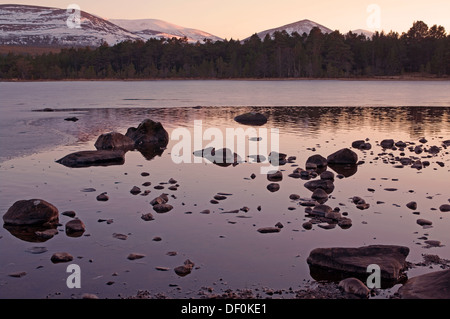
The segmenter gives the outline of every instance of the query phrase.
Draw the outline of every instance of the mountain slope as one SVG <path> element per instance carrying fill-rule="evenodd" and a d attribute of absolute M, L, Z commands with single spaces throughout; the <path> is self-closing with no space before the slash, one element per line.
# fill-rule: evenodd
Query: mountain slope
<path fill-rule="evenodd" d="M 65 9 L 35 6 L 17 5 L 0 5 L 0 44 L 17 45 L 44 45 L 67 46 L 97 46 L 105 41 L 112 45 L 122 41 L 142 39 L 141 37 L 114 24 L 103 19 L 82 11 L 80 12 L 81 18 L 81 28 L 69 28 L 66 22 L 70 15 Z"/>
<path fill-rule="evenodd" d="M 334 31 L 324 26 L 310 20 L 305 19 L 300 21 L 289 24 L 279 27 L 262 31 L 256 34 L 263 40 L 267 35 L 273 36 L 276 31 L 280 32 L 285 31 L 289 34 L 296 32 L 301 35 L 304 33 L 309 34 L 314 27 L 318 27 L 323 33 L 330 33 Z M 249 38 L 245 39 L 246 40 Z"/>
<path fill-rule="evenodd" d="M 133 32 L 138 35 L 146 39 L 153 38 L 159 38 L 163 37 L 168 38 L 181 38 L 186 37 L 189 42 L 196 42 L 198 41 L 203 42 L 205 38 L 214 41 L 218 41 L 222 40 L 221 38 L 206 32 L 200 30 L 182 27 L 162 20 L 154 19 L 138 19 L 134 20 L 118 19 L 112 19 L 109 21 L 123 28 Z"/>

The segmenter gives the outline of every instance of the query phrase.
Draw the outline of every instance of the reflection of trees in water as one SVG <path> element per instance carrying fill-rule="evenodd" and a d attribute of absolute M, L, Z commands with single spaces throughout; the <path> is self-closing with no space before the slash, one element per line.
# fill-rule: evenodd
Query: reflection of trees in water
<path fill-rule="evenodd" d="M 251 111 L 263 113 L 268 116 L 269 120 L 263 127 L 276 127 L 282 129 L 281 133 L 285 132 L 297 134 L 301 136 L 317 136 L 323 131 L 356 131 L 366 129 L 374 129 L 384 132 L 398 131 L 407 133 L 415 138 L 432 134 L 447 133 L 450 121 L 450 107 L 444 107 L 193 107 L 181 107 L 179 108 L 113 108 L 66 110 L 57 110 L 61 111 L 82 112 L 86 114 L 77 116 L 81 119 L 76 123 L 68 123 L 57 118 L 46 119 L 51 127 L 77 138 L 78 142 L 87 142 L 106 132 L 116 131 L 124 133 L 128 127 L 136 125 L 146 118 L 161 122 L 165 128 L 169 130 L 179 127 L 193 128 L 194 120 L 202 120 L 204 128 L 211 127 L 217 127 L 221 128 L 243 126 L 233 120 L 236 115 Z"/>

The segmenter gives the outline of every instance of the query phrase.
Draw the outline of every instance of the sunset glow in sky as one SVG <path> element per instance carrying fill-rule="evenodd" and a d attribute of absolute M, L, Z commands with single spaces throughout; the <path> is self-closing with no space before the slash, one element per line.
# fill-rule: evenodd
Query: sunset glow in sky
<path fill-rule="evenodd" d="M 355 29 L 394 31 L 401 33 L 409 29 L 414 21 L 422 20 L 430 27 L 435 24 L 444 26 L 448 34 L 450 30 L 450 0 L 322 0 L 225 0 L 134 0 L 130 1 L 108 0 L 71 0 L 67 1 L 59 0 L 14 0 L 10 1 L 0 1 L 0 5 L 11 3 L 66 8 L 70 4 L 78 4 L 82 10 L 108 19 L 118 18 L 127 19 L 141 19 L 150 18 L 164 20 L 178 25 L 202 30 L 224 38 L 243 39 L 257 32 L 306 19 L 312 20 L 329 28 L 344 33 Z M 368 12 L 368 7 L 373 4 L 379 9 L 380 29 L 369 22 L 376 12 L 372 10 Z"/>

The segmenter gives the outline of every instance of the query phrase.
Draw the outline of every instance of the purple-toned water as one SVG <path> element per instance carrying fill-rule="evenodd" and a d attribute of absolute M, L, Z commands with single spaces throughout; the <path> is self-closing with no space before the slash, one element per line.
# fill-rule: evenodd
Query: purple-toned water
<path fill-rule="evenodd" d="M 62 225 L 59 234 L 47 241 L 39 243 L 26 241 L 4 228 L 0 228 L 0 298 L 78 298 L 84 293 L 96 293 L 101 299 L 133 295 L 141 289 L 178 298 L 198 298 L 197 291 L 206 285 L 218 292 L 228 289 L 269 287 L 275 289 L 298 288 L 312 280 L 306 260 L 311 250 L 318 247 L 356 247 L 372 244 L 391 244 L 408 246 L 411 250 L 407 260 L 413 263 L 422 262 L 422 254 L 435 254 L 448 260 L 450 215 L 437 209 L 449 200 L 449 154 L 441 142 L 450 139 L 450 82 L 312 81 L 151 81 L 147 82 L 74 82 L 0 83 L 0 142 L 0 214 L 4 214 L 16 200 L 42 198 L 55 205 L 61 213 L 72 209 L 87 227 L 84 235 L 77 238 L 67 236 Z M 280 151 L 296 158 L 294 162 L 281 166 L 283 176 L 279 191 L 272 193 L 265 188 L 270 182 L 259 171 L 263 163 L 242 163 L 236 166 L 222 167 L 204 162 L 200 164 L 174 164 L 171 151 L 177 141 L 171 140 L 162 155 L 149 159 L 137 151 L 127 152 L 124 165 L 70 169 L 54 161 L 72 152 L 95 149 L 94 144 L 100 134 L 112 131 L 124 132 L 147 118 L 160 121 L 170 134 L 177 128 L 184 127 L 194 134 L 194 121 L 202 121 L 203 129 L 218 128 L 225 134 L 225 129 L 244 127 L 233 120 L 235 116 L 250 111 L 257 111 L 268 115 L 267 129 L 277 128 L 280 132 Z M 335 181 L 335 188 L 326 204 L 332 207 L 338 207 L 352 219 L 352 227 L 326 230 L 314 225 L 313 230 L 303 230 L 302 225 L 307 219 L 304 207 L 289 198 L 290 193 L 310 198 L 311 192 L 303 186 L 306 180 L 287 177 L 297 167 L 304 167 L 307 158 L 315 153 L 326 156 L 339 149 L 351 146 L 353 140 L 366 139 L 373 145 L 370 151 L 355 150 L 362 163 L 353 175 Z M 435 145 L 442 148 L 437 155 L 411 153 L 407 148 L 405 156 L 427 157 L 431 165 L 418 171 L 408 166 L 399 169 L 389 162 L 389 154 L 401 157 L 401 150 L 383 152 L 378 142 L 387 138 L 418 144 L 421 137 L 426 137 L 425 149 Z M 53 264 L 50 260 L 52 253 L 61 251 L 71 253 L 82 272 L 81 289 L 69 289 L 66 285 L 66 264 Z M 175 209 L 165 214 L 156 214 L 149 201 L 164 192 L 169 194 L 169 202 Z M 197 267 L 187 277 L 179 277 L 173 270 L 187 259 L 193 261 Z M 277 234 L 259 234 L 257 228 L 276 225 L 280 221 L 284 228 Z M 352 196 L 361 196 L 371 205 L 368 210 L 358 210 L 351 201 Z M 173 177 L 180 186 L 173 192 L 166 183 L 163 190 L 153 189 L 156 185 L 167 182 Z M 433 269 L 416 267 L 408 271 L 408 276 L 439 270 L 438 265 Z M 147 196 L 133 195 L 129 192 L 134 185 L 152 192 Z M 422 237 L 441 241 L 443 247 L 427 248 Z M 218 204 L 209 203 L 216 193 L 233 194 Z M 433 221 L 432 228 L 424 228 L 415 223 L 419 217 Z M 146 258 L 130 261 L 126 257 L 132 252 L 144 254 Z M 107 191 L 110 201 L 98 202 L 95 196 Z M 27 251 L 34 247 L 44 247 L 48 250 L 40 255 Z M 418 215 L 404 205 L 416 200 Z M 153 221 L 142 221 L 141 215 L 150 212 L 155 216 Z M 27 273 L 23 278 L 12 278 L 9 274 L 23 271 Z M 245 207 L 251 210 L 234 214 L 223 213 Z M 127 234 L 127 241 L 114 238 L 113 233 Z M 384 298 L 399 287 L 395 286 L 378 297 Z M 78 118 L 77 123 L 63 120 L 74 115 Z M 63 226 L 71 218 L 60 215 Z M 170 271 L 159 271 L 155 267 L 168 267 Z M 153 183 L 148 187 L 141 186 L 146 181 Z M 149 172 L 150 176 L 142 177 L 141 172 Z M 112 223 L 98 222 L 112 218 Z M 176 250 L 176 257 L 166 254 Z M 94 188 L 95 192 L 84 192 L 88 188 Z M 200 214 L 208 208 L 211 214 Z M 50 107 L 54 112 L 41 112 Z M 384 188 L 397 188 L 393 193 Z"/>

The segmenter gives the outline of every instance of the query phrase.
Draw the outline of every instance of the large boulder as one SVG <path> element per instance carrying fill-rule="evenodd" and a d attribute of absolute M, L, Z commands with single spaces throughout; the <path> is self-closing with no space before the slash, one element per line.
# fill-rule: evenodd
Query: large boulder
<path fill-rule="evenodd" d="M 133 140 L 137 148 L 144 146 L 151 145 L 157 145 L 161 147 L 167 146 L 169 139 L 169 135 L 160 122 L 155 122 L 151 119 L 147 119 L 141 122 L 137 128 L 131 127 L 126 131 L 126 136 Z"/>
<path fill-rule="evenodd" d="M 95 144 L 96 150 L 113 150 L 117 149 L 128 150 L 132 150 L 134 147 L 134 141 L 129 137 L 117 132 L 109 132 L 111 133 L 106 133 L 99 136 Z"/>
<path fill-rule="evenodd" d="M 392 285 L 398 282 L 401 278 L 407 266 L 406 259 L 409 253 L 409 247 L 390 245 L 370 245 L 356 248 L 345 248 L 341 247 L 327 248 L 317 248 L 312 251 L 306 261 L 310 267 L 311 275 L 317 280 L 322 280 L 332 278 L 338 280 L 349 277 L 355 277 L 365 282 L 370 274 L 367 271 L 368 266 L 374 264 L 380 266 L 381 285 Z"/>
<path fill-rule="evenodd" d="M 17 226 L 34 225 L 38 226 L 41 225 L 47 225 L 50 227 L 58 223 L 59 219 L 59 213 L 57 208 L 53 205 L 44 200 L 38 199 L 32 199 L 28 200 L 20 200 L 14 203 L 3 216 L 3 220 L 5 225 L 13 225 Z"/>
<path fill-rule="evenodd" d="M 327 157 L 327 162 L 330 164 L 356 164 L 358 160 L 358 158 L 357 154 L 353 151 L 347 148 L 346 148 L 339 150 L 332 154 Z"/>
<path fill-rule="evenodd" d="M 445 270 L 433 272 L 415 277 L 409 279 L 398 291 L 401 298 L 408 299 L 450 299 L 450 269 Z"/>
<path fill-rule="evenodd" d="M 74 168 L 78 168 L 94 166 L 102 166 L 119 165 L 123 165 L 125 161 L 124 154 L 126 153 L 122 150 L 99 150 L 95 151 L 83 151 L 72 153 L 56 161 L 58 163 L 68 167 Z"/>
<path fill-rule="evenodd" d="M 239 115 L 234 118 L 235 121 L 241 124 L 250 125 L 263 125 L 267 123 L 267 117 L 262 114 L 254 112 L 250 112 L 243 114 Z"/>

